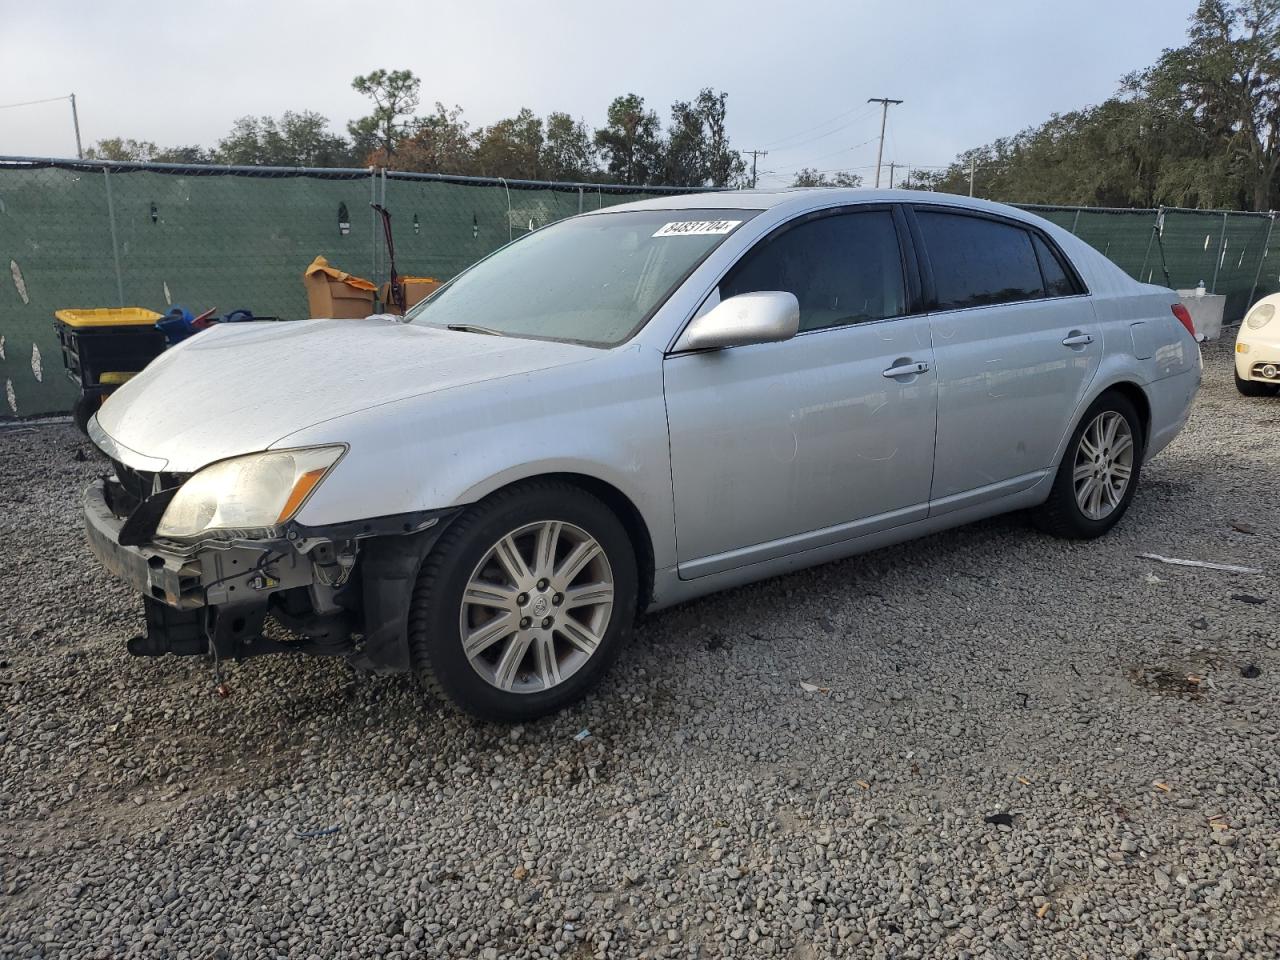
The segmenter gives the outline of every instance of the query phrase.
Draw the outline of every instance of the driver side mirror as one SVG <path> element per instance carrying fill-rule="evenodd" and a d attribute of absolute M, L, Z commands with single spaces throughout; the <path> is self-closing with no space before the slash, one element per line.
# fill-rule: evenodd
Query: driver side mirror
<path fill-rule="evenodd" d="M 693 319 L 675 346 L 677 351 L 715 349 L 788 340 L 797 334 L 799 321 L 799 304 L 794 294 L 780 291 L 742 293 L 722 301 L 706 313 Z"/>

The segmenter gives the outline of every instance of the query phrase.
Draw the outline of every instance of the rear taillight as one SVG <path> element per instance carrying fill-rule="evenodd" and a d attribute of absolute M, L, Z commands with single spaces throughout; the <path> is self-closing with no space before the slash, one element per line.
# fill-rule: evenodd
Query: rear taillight
<path fill-rule="evenodd" d="M 1196 339 L 1196 333 L 1191 315 L 1185 306 L 1179 302 L 1171 306 L 1172 312 L 1178 320 L 1192 337 Z"/>

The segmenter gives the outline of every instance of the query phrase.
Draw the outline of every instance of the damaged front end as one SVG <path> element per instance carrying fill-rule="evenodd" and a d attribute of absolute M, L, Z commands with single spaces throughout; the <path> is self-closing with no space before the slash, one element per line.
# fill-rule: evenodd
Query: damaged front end
<path fill-rule="evenodd" d="M 160 519 L 189 476 L 137 469 L 113 458 L 114 474 L 93 482 L 85 492 L 84 513 L 88 544 L 101 563 L 143 595 L 147 632 L 128 641 L 129 653 L 142 656 L 211 654 L 217 659 L 242 659 L 276 652 L 349 657 L 356 666 L 378 672 L 396 672 L 411 669 L 406 633 L 409 604 L 421 562 L 454 511 L 428 511 L 315 528 L 287 520 L 264 536 L 227 536 L 187 542 L 162 535 Z M 286 628 L 287 634 L 263 632 L 268 617 Z"/>

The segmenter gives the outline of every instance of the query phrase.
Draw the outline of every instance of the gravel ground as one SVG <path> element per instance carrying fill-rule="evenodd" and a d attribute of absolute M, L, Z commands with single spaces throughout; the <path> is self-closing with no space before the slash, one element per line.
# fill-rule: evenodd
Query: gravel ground
<path fill-rule="evenodd" d="M 648 618 L 600 691 L 568 713 L 519 728 L 484 726 L 423 702 L 408 679 L 355 677 L 341 662 L 266 658 L 230 670 L 231 697 L 215 697 L 209 667 L 193 659 L 133 660 L 123 642 L 141 628 L 140 603 L 93 564 L 79 534 L 78 491 L 101 467 L 76 458 L 88 445 L 66 424 L 1 429 L 0 688 L 0 957 L 730 957 L 1273 958 L 1280 954 L 1280 661 L 1272 542 L 1280 533 L 1280 400 L 1244 400 L 1231 387 L 1229 342 L 1206 349 L 1206 384 L 1185 434 L 1150 466 L 1128 518 L 1104 540 L 1088 545 L 1047 540 L 1010 517 L 716 596 Z M 1140 551 L 1265 567 L 1264 576 L 1195 571 L 1138 559 Z"/>

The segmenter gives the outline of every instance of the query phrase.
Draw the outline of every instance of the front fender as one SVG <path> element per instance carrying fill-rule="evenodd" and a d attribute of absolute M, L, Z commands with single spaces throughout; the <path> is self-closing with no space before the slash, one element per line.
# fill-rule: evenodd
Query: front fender
<path fill-rule="evenodd" d="M 674 564 L 674 521 L 665 404 L 663 400 L 660 354 L 635 345 L 604 353 L 600 359 L 573 368 L 495 380 L 392 403 L 339 418 L 293 434 L 278 444 L 293 446 L 325 443 L 342 436 L 350 451 L 299 512 L 298 522 L 316 526 L 378 516 L 468 505 L 515 481 L 551 473 L 580 474 L 613 486 L 634 504 L 651 534 L 656 564 Z"/>

